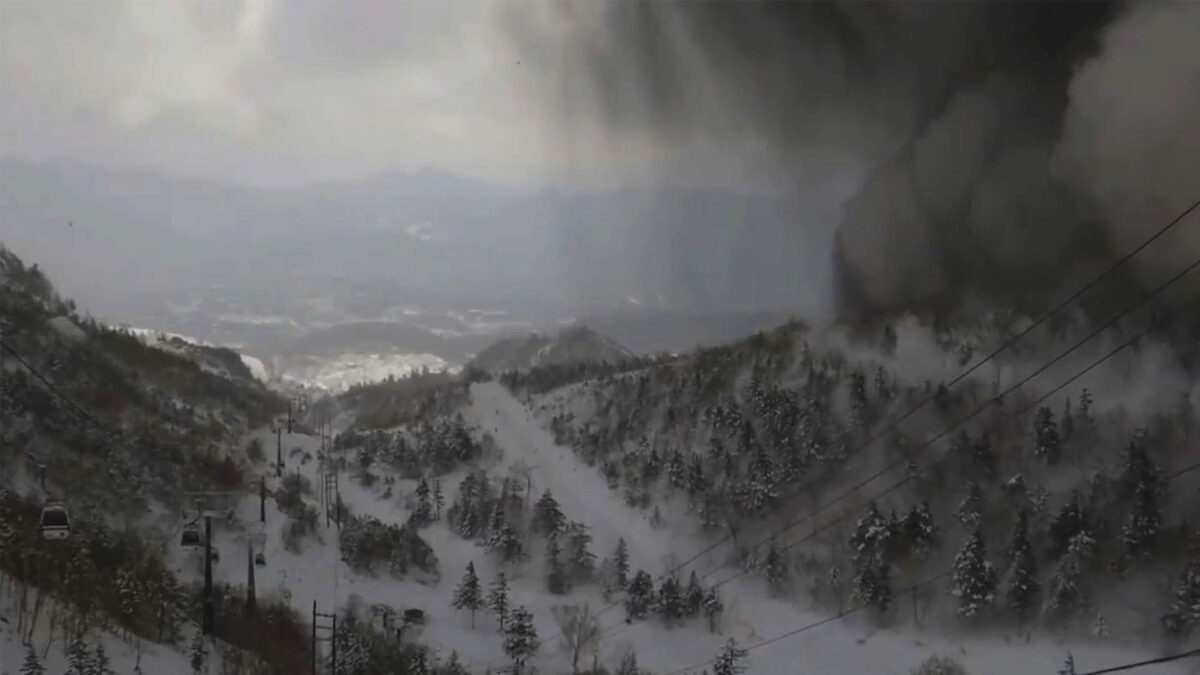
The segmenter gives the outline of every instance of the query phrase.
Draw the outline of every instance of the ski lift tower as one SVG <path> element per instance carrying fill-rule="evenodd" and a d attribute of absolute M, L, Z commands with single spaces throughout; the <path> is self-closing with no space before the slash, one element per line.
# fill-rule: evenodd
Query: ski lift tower
<path fill-rule="evenodd" d="M 187 492 L 184 496 L 197 513 L 204 518 L 204 577 L 202 631 L 205 636 L 213 634 L 215 619 L 215 611 L 213 595 L 212 568 L 213 557 L 212 540 L 212 520 L 214 516 L 229 520 L 233 519 L 237 493 L 231 492 Z"/>

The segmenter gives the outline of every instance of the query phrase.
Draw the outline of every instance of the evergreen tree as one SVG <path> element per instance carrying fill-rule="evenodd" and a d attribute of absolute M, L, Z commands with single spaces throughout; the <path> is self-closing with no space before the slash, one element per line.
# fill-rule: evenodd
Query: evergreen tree
<path fill-rule="evenodd" d="M 629 562 L 629 557 L 626 543 L 623 538 L 619 538 L 613 558 L 614 562 L 615 582 L 618 589 L 624 590 L 628 584 Z"/>
<path fill-rule="evenodd" d="M 418 504 L 411 517 L 417 525 L 426 524 L 433 520 L 433 509 L 430 497 L 431 491 L 428 483 L 425 478 L 421 478 L 418 485 L 416 492 L 418 500 Z"/>
<path fill-rule="evenodd" d="M 683 606 L 678 584 L 674 577 L 667 576 L 661 584 L 657 599 L 656 608 L 659 614 L 666 623 L 670 624 L 683 617 Z"/>
<path fill-rule="evenodd" d="M 533 526 L 534 532 L 539 532 L 549 537 L 555 535 L 561 531 L 565 523 L 565 518 L 561 511 L 558 503 L 554 498 L 551 492 L 548 488 L 534 506 Z"/>
<path fill-rule="evenodd" d="M 986 559 L 986 549 L 980 528 L 976 526 L 974 533 L 955 558 L 952 594 L 959 599 L 957 614 L 968 619 L 976 616 L 993 602 L 997 583 L 995 571 Z"/>
<path fill-rule="evenodd" d="M 497 554 L 502 563 L 512 563 L 524 559 L 525 555 L 524 544 L 518 532 L 500 516 L 501 523 L 498 529 L 490 535 L 486 544 L 487 551 Z M 504 513 L 498 509 L 495 513 Z"/>
<path fill-rule="evenodd" d="M 778 548 L 773 541 L 767 554 L 765 570 L 768 582 L 771 587 L 775 592 L 779 592 L 783 588 L 787 581 L 788 577 L 788 570 L 786 557 Z"/>
<path fill-rule="evenodd" d="M 710 588 L 705 595 L 702 605 L 704 614 L 708 620 L 710 632 L 716 632 L 716 618 L 723 612 L 724 608 L 722 601 L 714 588 Z"/>
<path fill-rule="evenodd" d="M 1036 558 L 1028 534 L 1028 519 L 1026 511 L 1023 509 L 1018 512 L 1011 540 L 1006 555 L 1009 566 L 1007 577 L 1005 598 L 1007 608 L 1019 616 L 1025 616 L 1035 605 L 1041 588 L 1037 579 L 1037 567 Z"/>
<path fill-rule="evenodd" d="M 1072 653 L 1069 653 L 1063 667 L 1058 671 L 1058 675 L 1077 675 Z"/>
<path fill-rule="evenodd" d="M 440 520 L 445 501 L 444 494 L 442 488 L 442 482 L 440 477 L 435 477 L 433 487 L 433 501 L 435 509 L 435 520 Z"/>
<path fill-rule="evenodd" d="M 499 626 L 499 630 L 503 632 L 509 609 L 508 586 L 504 572 L 500 572 L 490 587 L 487 600 L 489 608 L 496 614 Z"/>
<path fill-rule="evenodd" d="M 736 642 L 733 638 L 729 638 L 714 663 L 713 675 L 734 675 L 744 672 L 745 668 L 738 664 L 748 655 L 747 650 L 738 648 Z"/>
<path fill-rule="evenodd" d="M 920 505 L 913 507 L 905 517 L 902 524 L 901 537 L 905 544 L 908 554 L 918 560 L 925 560 L 940 543 L 940 532 L 935 524 L 927 501 L 923 501 Z"/>
<path fill-rule="evenodd" d="M 483 606 L 483 599 L 478 578 L 472 561 L 468 565 L 465 573 L 453 596 L 452 605 L 456 610 L 469 609 L 471 613 L 471 624 L 473 629 L 475 625 L 475 612 Z"/>
<path fill-rule="evenodd" d="M 22 675 L 44 675 L 45 669 L 41 663 L 36 651 L 31 643 L 27 643 L 25 659 L 19 672 Z"/>
<path fill-rule="evenodd" d="M 567 574 L 562 558 L 557 536 L 552 536 L 547 539 L 546 548 L 546 582 L 548 591 L 557 595 L 565 594 L 569 590 Z"/>
<path fill-rule="evenodd" d="M 1047 611 L 1054 619 L 1065 619 L 1078 610 L 1085 600 L 1085 594 L 1082 585 L 1084 564 L 1091 555 L 1094 548 L 1094 541 L 1089 533 L 1085 530 L 1077 533 L 1071 539 L 1066 552 L 1060 559 L 1048 585 L 1048 598 Z"/>
<path fill-rule="evenodd" d="M 1133 490 L 1133 503 L 1131 511 L 1122 531 L 1126 551 L 1132 556 L 1147 554 L 1154 550 L 1158 534 L 1162 526 L 1163 517 L 1159 505 L 1159 488 L 1156 469 L 1143 450 L 1140 465 L 1134 469 L 1138 474 L 1131 480 L 1136 480 Z"/>
<path fill-rule="evenodd" d="M 1200 549 L 1193 554 L 1178 583 L 1170 606 L 1171 612 L 1163 620 L 1165 630 L 1170 637 L 1187 637 L 1196 625 L 1200 624 Z"/>
<path fill-rule="evenodd" d="M 585 524 L 573 521 L 567 528 L 566 553 L 566 559 L 569 575 L 575 583 L 584 583 L 591 580 L 595 572 L 596 562 L 596 557 L 588 548 L 593 540 Z"/>
<path fill-rule="evenodd" d="M 957 513 L 958 520 L 968 527 L 975 528 L 979 523 L 982 517 L 983 507 L 983 498 L 980 484 L 976 481 L 971 481 L 968 485 L 968 493 L 959 506 Z"/>
<path fill-rule="evenodd" d="M 1082 506 L 1078 491 L 1073 491 L 1069 501 L 1061 508 L 1052 521 L 1050 527 L 1050 553 L 1052 558 L 1056 558 L 1061 555 L 1067 550 L 1072 538 L 1080 532 L 1090 532 L 1088 521 L 1088 515 Z"/>
<path fill-rule="evenodd" d="M 1034 430 L 1034 437 L 1035 443 L 1034 452 L 1037 457 L 1045 459 L 1049 464 L 1056 464 L 1061 454 L 1061 442 L 1054 414 L 1049 407 L 1043 406 L 1038 409 L 1035 417 Z"/>
<path fill-rule="evenodd" d="M 519 674 L 523 669 L 526 660 L 536 652 L 541 645 L 534 626 L 532 615 L 521 605 L 512 611 L 506 628 L 503 646 L 505 652 L 513 662 L 514 673 Z"/>
<path fill-rule="evenodd" d="M 700 586 L 695 569 L 691 573 L 687 587 L 684 592 L 683 597 L 683 606 L 685 615 L 689 617 L 694 617 L 698 615 L 702 609 L 705 597 L 704 589 Z"/>
<path fill-rule="evenodd" d="M 194 635 L 190 648 L 190 664 L 194 674 L 202 673 L 205 669 L 208 656 L 207 653 L 207 643 L 202 633 L 198 632 Z"/>
<path fill-rule="evenodd" d="M 686 488 L 687 484 L 687 480 L 686 469 L 681 451 L 676 447 L 669 456 L 667 461 L 666 470 L 669 483 L 674 487 L 681 490 Z"/>
<path fill-rule="evenodd" d="M 894 548 L 892 541 L 893 529 L 878 510 L 877 505 L 873 502 L 869 504 L 867 515 L 858 521 L 850 542 L 853 550 L 854 580 L 852 599 L 863 605 L 885 613 L 890 606 L 892 594 L 891 583 L 890 555 Z"/>
<path fill-rule="evenodd" d="M 654 591 L 652 577 L 644 571 L 639 570 L 629 584 L 625 601 L 627 620 L 638 620 L 644 618 L 650 606 Z"/>
<path fill-rule="evenodd" d="M 97 643 L 92 661 L 93 665 L 92 673 L 95 675 L 114 675 L 114 671 L 111 668 L 110 662 L 105 651 L 102 641 Z"/>
<path fill-rule="evenodd" d="M 68 662 L 68 671 L 69 675 L 91 675 L 93 667 L 92 659 L 83 638 L 82 634 L 77 634 L 72 640 L 68 646 L 67 652 Z"/>

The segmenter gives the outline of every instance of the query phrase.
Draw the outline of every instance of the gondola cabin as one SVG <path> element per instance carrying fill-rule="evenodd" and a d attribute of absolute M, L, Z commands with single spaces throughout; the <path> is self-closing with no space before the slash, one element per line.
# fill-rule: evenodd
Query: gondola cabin
<path fill-rule="evenodd" d="M 255 554 L 255 565 L 260 567 L 266 565 L 265 557 L 263 553 L 260 552 Z"/>
<path fill-rule="evenodd" d="M 44 539 L 59 540 L 68 538 L 70 534 L 70 519 L 67 509 L 61 501 L 51 500 L 44 505 L 40 518 L 40 526 Z"/>
<path fill-rule="evenodd" d="M 194 550 L 199 549 L 202 545 L 202 540 L 199 528 L 194 525 L 189 525 L 184 527 L 181 537 L 181 547 L 187 550 Z"/>

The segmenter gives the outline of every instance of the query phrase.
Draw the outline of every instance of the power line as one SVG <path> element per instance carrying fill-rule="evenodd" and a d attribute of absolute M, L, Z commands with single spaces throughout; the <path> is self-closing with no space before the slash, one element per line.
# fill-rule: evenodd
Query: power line
<path fill-rule="evenodd" d="M 944 385 L 947 390 L 962 381 L 996 356 L 1016 343 L 1050 318 L 1077 300 L 1154 242 L 1164 235 L 1200 206 L 1199 199 L 1140 244 L 1117 260 L 1098 276 L 1094 278 L 1067 298 L 1040 316 L 1022 331 L 1006 340 L 977 362 Z M 926 397 L 915 406 L 890 422 L 847 455 L 848 459 L 869 447 L 918 411 L 937 398 L 937 393 Z M 708 553 L 733 539 L 730 533 L 677 565 L 664 574 L 677 572 Z M 787 501 L 818 481 L 809 481 L 799 489 L 784 497 L 780 501 Z"/>
<path fill-rule="evenodd" d="M 1200 657 L 1200 649 L 1194 649 L 1189 651 L 1177 654 L 1136 662 L 1106 668 L 1092 671 L 1088 671 L 1078 675 L 1100 675 L 1134 669 L 1157 664 L 1166 663 L 1193 657 Z"/>
<path fill-rule="evenodd" d="M 1200 257 L 1193 263 L 1111 318 L 1069 348 L 999 394 L 978 407 L 966 416 L 961 418 L 937 435 L 917 446 L 913 452 L 919 452 L 951 434 L 956 429 L 993 406 L 994 401 L 1002 399 L 1038 376 L 1100 334 L 1124 317 L 1200 266 Z M 755 543 L 749 550 L 755 550 L 780 535 L 787 532 L 854 494 L 864 487 L 890 471 L 908 462 L 908 458 L 901 458 L 872 474 L 803 516 L 792 520 L 787 525 Z M 1094 367 L 1107 358 L 1154 330 L 1153 325 L 1090 366 Z M 1035 401 L 1035 405 L 1071 382 L 1073 378 Z M 706 579 L 716 568 L 703 575 Z M 1025 412 L 1031 407 L 1026 407 L 1017 414 Z"/>
<path fill-rule="evenodd" d="M 781 634 L 747 646 L 745 651 L 751 651 L 789 638 L 812 629 L 840 620 L 849 615 L 864 611 L 867 607 L 861 606 L 844 610 L 832 616 L 806 624 Z M 1083 675 L 1100 675 L 1104 673 L 1116 672 L 1200 655 L 1200 648 L 1181 654 L 1079 674 Z M 951 575 L 955 570 L 952 568 L 896 592 L 897 597 L 913 592 Z M 1164 482 L 1172 481 L 1200 467 L 1200 462 L 1196 462 L 1165 477 Z M 714 662 L 715 658 L 669 672 L 667 675 L 679 675 Z M 1117 352 L 1113 351 L 1104 358 L 1106 359 Z M 1120 348 L 1124 349 L 1131 341 Z"/>
<path fill-rule="evenodd" d="M 1106 270 L 1036 319 L 1022 331 L 1006 340 L 987 355 L 943 386 L 948 390 L 1027 335 L 1050 318 L 1077 300 L 1122 266 L 1172 229 L 1200 206 L 1199 199 L 1143 242 L 1110 265 Z M 1200 265 L 1199 258 L 1188 267 L 1112 318 L 1091 334 L 1017 384 L 992 399 L 997 401 L 1038 375 L 1125 316 Z M 846 460 L 867 448 L 937 397 L 936 392 L 890 422 L 847 455 Z M 793 521 L 780 531 L 754 544 L 749 550 L 753 550 L 782 533 L 807 520 L 856 491 L 898 465 L 893 463 L 837 498 L 797 521 Z M 660 574 L 660 578 L 672 575 L 733 539 L 730 533 Z M 941 434 L 919 446 L 917 451 L 930 445 L 991 406 L 989 402 Z M 796 496 L 820 480 L 810 480 L 780 500 L 785 501 Z M 621 604 L 615 600 L 597 612 L 597 617 L 602 616 Z M 719 566 L 704 574 L 705 579 L 717 570 Z M 627 624 L 621 623 L 610 628 L 606 633 Z M 888 492 L 900 486 L 888 488 Z"/>
<path fill-rule="evenodd" d="M 1123 350 L 1137 343 L 1142 337 L 1155 330 L 1156 326 L 1152 325 L 1117 346 L 1023 408 L 1007 416 L 1003 421 L 1012 420 L 1029 411 L 1051 396 L 1094 369 Z M 807 536 L 782 548 L 786 551 L 810 540 L 846 518 L 844 514 L 830 521 L 820 528 Z M 779 637 L 771 639 L 768 643 L 837 620 L 862 608 L 843 612 Z M 1176 471 L 1163 480 L 1170 481 L 1200 468 L 1200 461 Z M 718 588 L 752 572 L 754 568 L 739 571 L 715 584 L 711 588 Z M 906 476 L 876 496 L 881 496 L 899 488 L 911 479 Z M 951 571 L 947 571 L 929 580 L 900 591 L 904 593 L 947 575 Z M 612 626 L 603 633 L 605 637 L 629 624 L 622 623 Z M 1185 307 L 1194 303 L 1200 296 L 1196 296 L 1184 303 Z M 934 463 L 944 461 L 949 455 L 948 451 Z M 703 666 L 706 662 L 682 670 Z M 998 427 L 1001 421 L 997 421 L 992 428 Z"/>

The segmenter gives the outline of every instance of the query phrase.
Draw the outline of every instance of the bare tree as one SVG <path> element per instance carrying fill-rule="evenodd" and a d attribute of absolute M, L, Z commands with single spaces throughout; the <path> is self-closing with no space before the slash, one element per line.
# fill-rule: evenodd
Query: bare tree
<path fill-rule="evenodd" d="M 579 605 L 559 605 L 552 608 L 552 613 L 562 634 L 564 650 L 571 655 L 572 673 L 578 673 L 578 660 L 583 653 L 597 650 L 600 637 L 600 629 L 597 614 L 592 611 L 587 603 Z"/>

